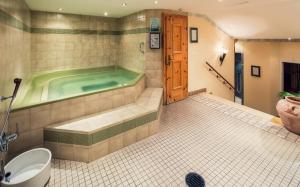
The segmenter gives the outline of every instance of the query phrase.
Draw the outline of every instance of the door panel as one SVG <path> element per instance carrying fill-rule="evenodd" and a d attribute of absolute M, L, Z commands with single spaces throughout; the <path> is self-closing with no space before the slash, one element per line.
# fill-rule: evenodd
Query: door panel
<path fill-rule="evenodd" d="M 181 69 L 182 69 L 181 65 L 181 61 L 174 61 L 173 64 L 173 69 L 172 73 L 174 74 L 172 74 L 173 80 L 173 88 L 176 89 L 180 89 L 182 86 L 182 76 Z"/>
<path fill-rule="evenodd" d="M 179 52 L 179 54 L 182 50 L 182 44 L 181 46 L 182 40 L 181 36 L 182 34 L 182 26 L 180 25 L 174 25 L 173 28 L 173 33 L 172 31 L 173 35 L 172 37 L 173 45 L 173 51 L 175 52 Z"/>
<path fill-rule="evenodd" d="M 187 91 L 188 83 L 188 41 L 187 20 L 187 16 L 175 15 L 165 15 L 164 18 L 164 59 L 165 63 L 164 67 L 165 71 L 165 100 L 167 104 L 178 101 L 184 99 L 188 96 L 188 89 Z"/>

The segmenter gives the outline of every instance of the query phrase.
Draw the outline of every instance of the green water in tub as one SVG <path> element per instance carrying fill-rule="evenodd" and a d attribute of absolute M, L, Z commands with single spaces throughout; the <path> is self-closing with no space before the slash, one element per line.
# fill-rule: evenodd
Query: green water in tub
<path fill-rule="evenodd" d="M 32 79 L 25 87 L 26 92 L 22 98 L 22 100 L 17 102 L 17 108 L 21 108 L 31 106 L 38 104 L 50 102 L 83 95 L 87 94 L 115 89 L 127 86 L 131 86 L 135 84 L 139 79 L 143 75 L 138 73 L 125 69 L 118 67 L 107 67 L 103 68 L 99 68 L 76 70 L 70 70 L 40 74 L 33 77 Z"/>

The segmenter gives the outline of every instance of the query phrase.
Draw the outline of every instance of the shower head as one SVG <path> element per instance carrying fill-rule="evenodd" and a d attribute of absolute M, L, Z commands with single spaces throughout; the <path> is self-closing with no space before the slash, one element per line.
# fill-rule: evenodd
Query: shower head
<path fill-rule="evenodd" d="M 15 88 L 12 96 L 13 98 L 13 100 L 16 96 L 20 85 L 22 81 L 23 80 L 19 78 L 15 78 L 14 80 L 15 86 Z"/>

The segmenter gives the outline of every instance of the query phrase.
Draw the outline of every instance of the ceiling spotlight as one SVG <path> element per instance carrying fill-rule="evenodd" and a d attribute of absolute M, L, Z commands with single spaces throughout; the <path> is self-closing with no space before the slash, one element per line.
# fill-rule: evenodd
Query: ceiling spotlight
<path fill-rule="evenodd" d="M 108 12 L 104 12 L 104 16 L 108 16 Z"/>
<path fill-rule="evenodd" d="M 287 39 L 290 41 L 293 39 L 290 37 Z"/>
<path fill-rule="evenodd" d="M 64 9 L 60 8 L 57 10 L 61 11 Z"/>
<path fill-rule="evenodd" d="M 124 2 L 122 4 L 123 7 L 127 6 L 127 4 L 128 3 Z"/>
<path fill-rule="evenodd" d="M 158 4 L 158 1 L 157 0 L 153 2 L 156 4 Z"/>

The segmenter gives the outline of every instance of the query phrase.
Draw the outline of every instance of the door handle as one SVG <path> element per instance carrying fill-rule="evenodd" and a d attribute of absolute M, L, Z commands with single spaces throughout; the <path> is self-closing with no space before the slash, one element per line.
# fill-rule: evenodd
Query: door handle
<path fill-rule="evenodd" d="M 172 55 L 168 55 L 167 64 L 167 65 L 171 65 L 171 64 L 174 59 Z"/>

